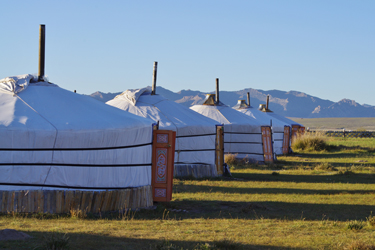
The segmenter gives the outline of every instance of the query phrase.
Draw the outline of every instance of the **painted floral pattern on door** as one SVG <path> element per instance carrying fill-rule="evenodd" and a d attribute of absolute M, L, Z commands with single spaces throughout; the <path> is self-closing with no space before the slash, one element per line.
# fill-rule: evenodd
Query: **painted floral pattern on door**
<path fill-rule="evenodd" d="M 156 159 L 157 163 L 156 164 L 156 173 L 157 171 L 156 182 L 159 183 L 166 183 L 166 179 L 167 161 L 167 149 L 165 148 L 157 148 L 157 152 Z"/>
<path fill-rule="evenodd" d="M 168 134 L 158 134 L 157 137 L 157 143 L 168 143 Z"/>

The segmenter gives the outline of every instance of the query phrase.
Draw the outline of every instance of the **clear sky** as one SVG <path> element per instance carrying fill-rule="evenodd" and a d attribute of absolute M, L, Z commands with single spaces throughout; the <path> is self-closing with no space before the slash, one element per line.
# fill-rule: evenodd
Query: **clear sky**
<path fill-rule="evenodd" d="M 95 91 L 110 92 L 119 92 L 127 89 L 144 87 L 152 83 L 153 61 L 159 61 L 157 85 L 176 92 L 182 89 L 199 90 L 205 92 L 214 91 L 216 78 L 220 78 L 220 89 L 231 91 L 249 88 L 268 90 L 276 89 L 285 91 L 296 90 L 321 98 L 336 101 L 346 98 L 355 100 L 361 104 L 375 105 L 375 0 L 285 0 L 233 1 L 212 0 L 128 1 L 66 0 L 62 1 L 22 0 L 7 1 L 0 0 L 0 31 L 0 79 L 9 76 L 38 72 L 39 24 L 46 24 L 46 65 L 45 72 L 50 81 L 66 89 L 89 95 Z"/>

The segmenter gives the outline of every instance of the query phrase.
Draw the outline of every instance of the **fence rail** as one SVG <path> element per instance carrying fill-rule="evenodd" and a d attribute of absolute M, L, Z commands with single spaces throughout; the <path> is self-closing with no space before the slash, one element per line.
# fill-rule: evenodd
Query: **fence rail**
<path fill-rule="evenodd" d="M 375 131 L 319 131 L 320 132 L 324 133 L 326 136 L 335 137 L 340 137 L 357 138 L 374 138 L 375 136 Z M 308 131 L 311 133 L 318 132 L 318 131 Z"/>

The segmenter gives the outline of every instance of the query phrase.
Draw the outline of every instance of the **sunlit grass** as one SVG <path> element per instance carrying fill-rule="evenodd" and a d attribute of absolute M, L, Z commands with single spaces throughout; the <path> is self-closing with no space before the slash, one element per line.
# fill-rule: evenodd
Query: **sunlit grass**
<path fill-rule="evenodd" d="M 65 215 L 38 215 L 8 214 L 0 216 L 0 229 L 10 228 L 22 231 L 35 237 L 26 241 L 0 242 L 0 249 L 34 249 L 42 244 L 43 240 L 54 234 L 68 237 L 70 249 L 149 249 L 179 249 L 209 249 L 208 246 L 213 246 L 232 249 L 353 249 L 357 246 L 374 246 L 375 225 L 372 213 L 375 209 L 375 164 L 374 141 L 360 142 L 356 145 L 355 139 L 328 141 L 329 144 L 337 146 L 334 150 L 322 153 L 312 152 L 279 157 L 279 161 L 274 164 L 264 165 L 248 164 L 235 167 L 232 171 L 233 178 L 220 178 L 193 180 L 174 180 L 173 199 L 170 203 L 158 203 L 156 210 L 145 210 L 123 213 L 89 214 L 80 214 L 78 210 Z"/>

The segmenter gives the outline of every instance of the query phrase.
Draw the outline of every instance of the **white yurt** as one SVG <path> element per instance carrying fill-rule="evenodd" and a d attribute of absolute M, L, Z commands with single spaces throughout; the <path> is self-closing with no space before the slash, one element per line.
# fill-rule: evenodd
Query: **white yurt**
<path fill-rule="evenodd" d="M 142 117 L 148 118 L 159 124 L 159 129 L 164 129 L 176 131 L 176 136 L 174 176 L 178 177 L 189 176 L 193 176 L 197 178 L 206 177 L 213 177 L 222 174 L 222 167 L 220 163 L 216 158 L 220 156 L 220 152 L 216 149 L 218 128 L 221 124 L 197 113 L 184 106 L 155 93 L 155 89 L 147 88 L 141 88 L 143 89 L 127 90 L 113 99 L 107 102 L 107 104 Z"/>
<path fill-rule="evenodd" d="M 303 133 L 305 128 L 304 125 L 303 125 L 292 120 L 288 118 L 281 115 L 275 113 L 271 110 L 269 108 L 269 96 L 268 94 L 266 104 L 260 104 L 259 106 L 259 110 L 271 117 L 278 120 L 286 125 L 291 127 L 291 132 L 290 141 L 292 141 L 293 137 L 296 136 L 297 133 Z"/>
<path fill-rule="evenodd" d="M 207 94 L 204 103 L 201 105 L 195 105 L 189 108 L 195 111 L 220 123 L 224 124 L 224 154 L 237 154 L 237 158 L 244 159 L 242 158 L 247 158 L 251 161 L 256 162 L 264 162 L 264 155 L 262 141 L 262 137 L 261 124 L 250 116 L 243 114 L 216 100 L 216 94 Z"/>
<path fill-rule="evenodd" d="M 244 100 L 238 100 L 238 103 L 232 108 L 251 117 L 257 121 L 262 125 L 271 126 L 272 130 L 272 137 L 274 153 L 277 155 L 283 155 L 283 146 L 289 147 L 289 138 L 287 135 L 288 140 L 284 143 L 284 132 L 287 128 L 290 132 L 290 126 L 284 122 L 281 121 L 264 113 L 249 105 L 251 99 L 248 92 L 248 103 Z"/>
<path fill-rule="evenodd" d="M 38 81 L 31 74 L 0 79 L 0 191 L 0 200 L 5 204 L 4 211 L 38 212 L 68 212 L 71 207 L 85 209 L 89 212 L 95 212 L 148 206 L 152 206 L 151 169 L 153 121 L 145 118 L 134 115 L 104 104 L 90 97 L 71 92 L 45 81 Z"/>

